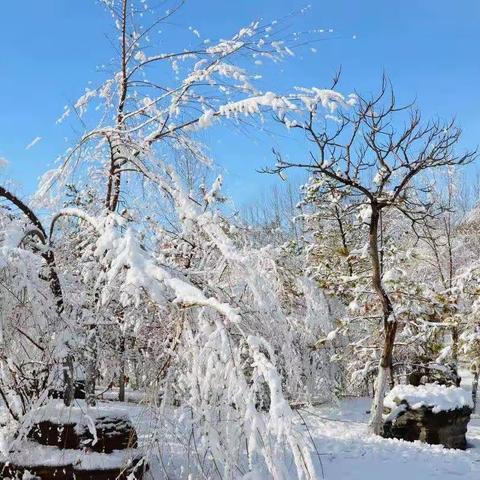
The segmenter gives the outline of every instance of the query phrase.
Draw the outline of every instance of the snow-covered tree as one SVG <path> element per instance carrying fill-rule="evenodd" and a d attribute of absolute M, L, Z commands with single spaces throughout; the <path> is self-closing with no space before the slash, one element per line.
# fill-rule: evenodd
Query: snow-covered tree
<path fill-rule="evenodd" d="M 321 181 L 326 178 L 335 185 L 339 193 L 346 191 L 363 206 L 362 215 L 368 225 L 366 240 L 370 263 L 370 285 L 378 300 L 379 309 L 383 322 L 383 348 L 379 364 L 371 420 L 371 430 L 379 434 L 382 429 L 383 399 L 392 367 L 393 349 L 398 326 L 397 314 L 384 278 L 384 261 L 380 245 L 380 237 L 382 216 L 391 209 L 399 211 L 410 220 L 413 228 L 424 219 L 436 215 L 436 207 L 428 197 L 428 187 L 421 187 L 417 181 L 421 174 L 442 167 L 465 164 L 475 159 L 475 152 L 456 153 L 455 149 L 460 137 L 460 131 L 453 122 L 443 123 L 437 120 L 424 123 L 418 110 L 397 105 L 395 97 L 384 78 L 380 93 L 370 98 L 357 95 L 348 101 L 332 92 L 318 91 L 316 97 L 301 110 L 302 115 L 281 114 L 278 119 L 289 128 L 301 130 L 313 147 L 306 161 L 291 161 L 280 157 L 272 171 L 281 172 L 289 168 L 302 168 L 315 172 Z M 333 112 L 326 121 L 325 116 L 320 109 L 323 105 L 329 106 Z"/>

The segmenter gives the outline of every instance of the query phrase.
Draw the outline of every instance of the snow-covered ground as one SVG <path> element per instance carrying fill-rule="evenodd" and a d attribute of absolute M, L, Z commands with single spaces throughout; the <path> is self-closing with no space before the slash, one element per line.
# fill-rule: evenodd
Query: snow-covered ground
<path fill-rule="evenodd" d="M 367 416 L 366 411 L 370 405 L 370 399 L 344 400 L 338 408 L 330 407 L 315 409 L 304 415 L 321 456 L 324 474 L 322 478 L 330 480 L 424 480 L 433 478 L 445 480 L 452 479 L 480 480 L 480 417 L 476 414 L 469 425 L 468 440 L 472 447 L 466 451 L 450 450 L 417 442 L 413 443 L 390 439 L 383 439 L 367 434 Z"/>
<path fill-rule="evenodd" d="M 370 406 L 370 400 L 366 398 L 344 400 L 337 406 L 328 406 L 299 410 L 299 421 L 308 425 L 307 435 L 312 435 L 320 461 L 319 479 L 334 480 L 423 480 L 434 479 L 451 480 L 455 479 L 480 480 L 480 415 L 475 413 L 469 425 L 468 440 L 470 447 L 467 451 L 451 450 L 418 442 L 413 443 L 390 439 L 384 439 L 367 434 L 368 410 Z M 148 443 L 154 419 L 143 408 L 129 406 L 128 408 L 143 441 Z M 162 472 L 164 467 L 170 472 L 173 467 L 168 458 L 174 452 L 178 453 L 183 449 L 174 447 L 165 452 L 165 466 L 154 465 L 154 480 L 167 478 Z M 182 461 L 179 457 L 175 459 L 177 473 Z M 180 474 L 174 478 L 181 478 Z"/>
<path fill-rule="evenodd" d="M 303 409 L 298 411 L 299 422 L 304 422 L 309 426 L 306 435 L 312 435 L 320 462 L 319 479 L 334 480 L 407 480 L 449 479 L 480 480 L 480 415 L 475 413 L 469 425 L 468 440 L 470 447 L 467 451 L 451 450 L 418 442 L 413 443 L 390 439 L 384 439 L 367 434 L 368 410 L 370 406 L 370 400 L 366 398 L 344 400 L 338 405 Z M 164 451 L 163 465 L 153 465 L 154 480 L 167 478 L 163 472 L 164 467 L 169 471 L 176 470 L 177 478 L 182 478 L 180 473 L 182 458 L 173 459 L 171 455 L 178 455 L 182 449 L 179 443 L 176 448 L 172 446 Z M 141 407 L 127 407 L 139 431 L 141 441 L 149 443 L 150 434 L 155 422 L 154 417 Z"/>
<path fill-rule="evenodd" d="M 456 479 L 471 480 L 480 480 L 480 413 L 474 414 L 469 425 L 468 436 L 469 447 L 468 451 L 450 450 L 442 447 L 423 444 L 419 442 L 413 443 L 390 439 L 384 439 L 367 434 L 368 411 L 370 406 L 370 399 L 365 398 L 342 400 L 338 405 L 301 409 L 297 411 L 299 423 L 305 425 L 305 435 L 312 439 L 315 445 L 318 462 L 318 478 L 329 480 L 419 480 L 435 479 L 450 480 Z M 148 480 L 158 480 L 166 478 L 187 479 L 188 459 L 183 455 L 184 449 L 182 443 L 186 439 L 172 434 L 179 420 L 174 413 L 170 419 L 172 429 L 164 428 L 168 423 L 163 415 L 141 404 L 130 403 L 108 402 L 118 410 L 122 410 L 130 416 L 135 424 L 141 444 L 157 458 L 161 448 L 160 460 L 150 462 L 152 467 Z M 471 378 L 464 373 L 462 387 L 470 391 Z M 153 432 L 160 441 L 155 441 Z M 254 476 L 258 480 L 264 477 Z"/>
<path fill-rule="evenodd" d="M 342 400 L 339 405 L 303 409 L 298 411 L 299 422 L 305 422 L 308 427 L 306 434 L 313 438 L 321 465 L 319 469 L 319 479 L 334 480 L 423 480 L 434 479 L 451 480 L 455 479 L 480 480 L 480 413 L 474 414 L 469 425 L 468 435 L 469 449 L 465 451 L 447 449 L 418 442 L 413 443 L 392 439 L 384 439 L 367 434 L 368 411 L 372 402 L 368 398 Z M 131 410 L 132 414 L 144 441 L 148 441 L 148 431 L 151 427 L 151 417 L 141 410 Z M 471 378 L 463 371 L 464 377 L 462 387 L 471 392 Z M 164 478 L 161 469 L 157 467 L 154 479 Z"/>
<path fill-rule="evenodd" d="M 438 479 L 447 480 L 453 479 L 472 480 L 480 480 L 480 413 L 474 413 L 470 422 L 467 437 L 470 447 L 467 451 L 451 450 L 442 447 L 423 444 L 419 442 L 412 443 L 391 439 L 383 439 L 367 434 L 368 416 L 366 412 L 370 407 L 370 399 L 352 399 L 343 401 L 338 407 L 326 407 L 307 410 L 311 413 L 301 412 L 309 427 L 322 460 L 323 470 L 323 478 L 330 480 L 416 480 Z M 465 370 L 461 386 L 471 392 L 471 377 Z"/>

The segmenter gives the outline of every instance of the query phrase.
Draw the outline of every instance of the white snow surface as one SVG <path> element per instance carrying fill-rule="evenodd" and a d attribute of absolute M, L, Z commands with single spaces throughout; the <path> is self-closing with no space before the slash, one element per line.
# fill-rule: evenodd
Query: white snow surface
<path fill-rule="evenodd" d="M 315 480 L 424 480 L 480 480 L 480 416 L 474 413 L 468 427 L 467 438 L 469 448 L 465 451 L 446 449 L 442 447 L 416 442 L 412 443 L 394 439 L 385 439 L 369 434 L 367 428 L 371 398 L 344 399 L 337 405 L 328 405 L 298 409 L 297 414 L 299 424 L 304 424 L 305 434 L 314 444 L 318 475 Z M 184 437 L 178 429 L 189 414 L 179 409 L 165 411 L 140 404 L 110 402 L 100 404 L 100 409 L 113 407 L 118 415 L 122 412 L 130 417 L 136 428 L 139 438 L 139 447 L 147 453 L 150 470 L 144 480 L 161 480 L 172 478 L 180 480 L 189 479 L 188 460 L 185 455 L 185 443 L 191 436 L 187 430 Z M 270 480 L 271 478 L 263 472 L 257 470 L 237 478 L 244 480 Z M 462 387 L 469 396 L 471 378 L 463 376 Z M 94 463 L 101 458 L 85 458 L 81 462 Z M 32 451 L 31 457 L 38 453 L 54 455 L 53 451 L 46 452 Z M 293 469 L 290 479 L 297 479 Z M 210 476 L 212 480 L 218 477 Z"/>
<path fill-rule="evenodd" d="M 394 410 L 403 402 L 407 402 L 411 409 L 415 410 L 423 407 L 432 408 L 433 413 L 437 413 L 441 411 L 449 411 L 461 408 L 465 406 L 472 408 L 473 405 L 470 393 L 463 389 L 458 387 L 433 384 L 427 384 L 416 387 L 411 385 L 397 385 L 386 395 L 384 405 L 388 408 Z"/>
<path fill-rule="evenodd" d="M 371 398 L 343 400 L 338 407 L 308 408 L 309 413 L 300 411 L 306 422 L 313 437 L 323 465 L 323 474 L 318 479 L 333 480 L 452 480 L 456 479 L 469 480 L 480 480 L 480 421 L 477 415 L 473 417 L 469 425 L 467 436 L 469 447 L 466 451 L 447 449 L 438 445 L 430 445 L 419 442 L 410 442 L 394 439 L 386 439 L 368 434 L 367 425 L 369 415 L 365 413 L 370 409 Z"/>
<path fill-rule="evenodd" d="M 430 445 L 419 442 L 410 442 L 394 439 L 385 439 L 368 433 L 369 410 L 371 406 L 371 398 L 344 399 L 337 405 L 325 405 L 298 410 L 298 423 L 306 423 L 305 432 L 315 445 L 318 476 L 315 480 L 453 480 L 480 480 L 480 419 L 478 414 L 473 414 L 468 428 L 467 437 L 469 448 L 465 451 L 447 449 L 438 445 Z M 153 460 L 150 464 L 153 469 L 147 475 L 147 480 L 162 480 L 167 478 L 188 479 L 185 459 L 180 458 L 183 447 L 177 436 L 164 431 L 162 439 L 169 441 L 161 450 L 162 461 L 156 464 Z M 157 417 L 138 407 L 133 407 L 132 420 L 136 426 L 140 442 L 151 443 L 151 431 L 158 422 Z M 258 470 L 237 478 L 244 480 L 271 480 L 269 476 Z M 461 372 L 463 378 L 462 385 L 468 396 L 471 392 L 470 377 Z M 291 480 L 297 478 L 292 469 Z M 171 417 L 172 424 L 176 421 Z"/>
<path fill-rule="evenodd" d="M 76 470 L 105 470 L 117 468 L 124 468 L 131 464 L 132 459 L 140 455 L 136 449 L 115 450 L 110 453 L 99 453 L 91 451 L 76 450 L 70 449 L 62 449 L 52 446 L 46 446 L 30 441 L 24 441 L 18 447 L 17 452 L 13 453 L 9 456 L 9 462 L 26 467 L 47 466 L 62 466 L 75 465 Z"/>
<path fill-rule="evenodd" d="M 55 424 L 80 424 L 85 423 L 86 418 L 93 419 L 104 417 L 111 417 L 123 419 L 128 419 L 128 413 L 123 409 L 116 408 L 109 405 L 89 407 L 84 400 L 77 400 L 70 406 L 66 407 L 62 400 L 54 400 L 41 407 L 30 412 L 26 420 L 27 422 L 36 423 L 43 421 L 49 421 Z"/>

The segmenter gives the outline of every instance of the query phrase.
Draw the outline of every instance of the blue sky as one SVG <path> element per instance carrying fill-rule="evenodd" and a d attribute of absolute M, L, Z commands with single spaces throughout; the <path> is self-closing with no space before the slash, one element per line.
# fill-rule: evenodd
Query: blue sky
<path fill-rule="evenodd" d="M 343 71 L 341 89 L 347 94 L 354 89 L 367 93 L 378 86 L 382 71 L 388 73 L 400 98 L 407 100 L 417 98 L 425 116 L 455 117 L 464 131 L 463 144 L 475 147 L 480 139 L 480 57 L 478 53 L 480 30 L 480 2 L 476 0 L 363 0 L 310 1 L 312 7 L 306 16 L 298 18 L 294 29 L 321 28 L 330 29 L 315 46 L 317 54 L 308 52 L 293 61 L 267 73 L 265 85 L 269 89 L 286 89 L 294 85 L 325 87 L 340 65 Z M 0 180 L 13 179 L 16 191 L 26 197 L 33 192 L 38 178 L 67 147 L 66 136 L 73 138 L 75 132 L 54 125 L 65 104 L 76 100 L 90 81 L 99 80 L 98 66 L 108 62 L 114 54 L 106 35 L 110 31 L 109 18 L 95 0 L 25 0 L 3 2 L 0 17 L 0 156 L 9 160 L 9 166 L 0 173 Z M 257 17 L 272 20 L 303 6 L 308 2 L 293 0 L 189 0 L 179 17 L 175 19 L 175 34 L 171 41 L 182 47 L 195 39 L 187 28 L 194 25 L 206 39 L 226 36 Z M 256 169 L 272 163 L 271 146 L 282 147 L 284 139 L 231 134 L 222 136 L 205 133 L 205 139 L 218 163 L 226 172 L 226 189 L 238 203 L 247 202 L 268 184 L 278 180 L 256 173 Z M 38 135 L 43 139 L 27 151 L 25 147 Z M 287 140 L 289 155 L 295 154 L 295 141 Z"/>

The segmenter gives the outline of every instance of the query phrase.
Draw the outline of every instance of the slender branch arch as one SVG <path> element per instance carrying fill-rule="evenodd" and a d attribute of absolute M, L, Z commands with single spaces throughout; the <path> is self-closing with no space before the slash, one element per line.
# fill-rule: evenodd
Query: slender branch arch
<path fill-rule="evenodd" d="M 93 226 L 96 231 L 99 232 L 99 228 L 98 223 L 95 219 L 86 213 L 81 210 L 71 208 L 73 209 L 63 209 L 56 214 L 52 219 L 50 225 L 49 234 L 48 238 L 51 243 L 55 226 L 58 220 L 63 217 L 75 217 L 84 221 L 88 223 Z"/>
<path fill-rule="evenodd" d="M 56 268 L 55 257 L 53 251 L 46 242 L 47 234 L 41 222 L 35 213 L 18 197 L 0 185 L 0 197 L 5 198 L 21 211 L 36 228 L 28 232 L 25 236 L 31 235 L 35 235 L 41 240 L 44 245 L 48 247 L 41 255 L 49 267 L 49 278 L 50 288 L 55 300 L 56 306 L 56 310 L 58 314 L 62 313 L 64 309 L 64 300 L 61 285 Z"/>
<path fill-rule="evenodd" d="M 26 231 L 19 243 L 19 247 L 27 238 L 32 236 L 36 237 L 40 240 L 43 245 L 46 245 L 47 243 L 45 236 L 42 231 L 36 228 L 32 229 L 30 229 Z"/>

